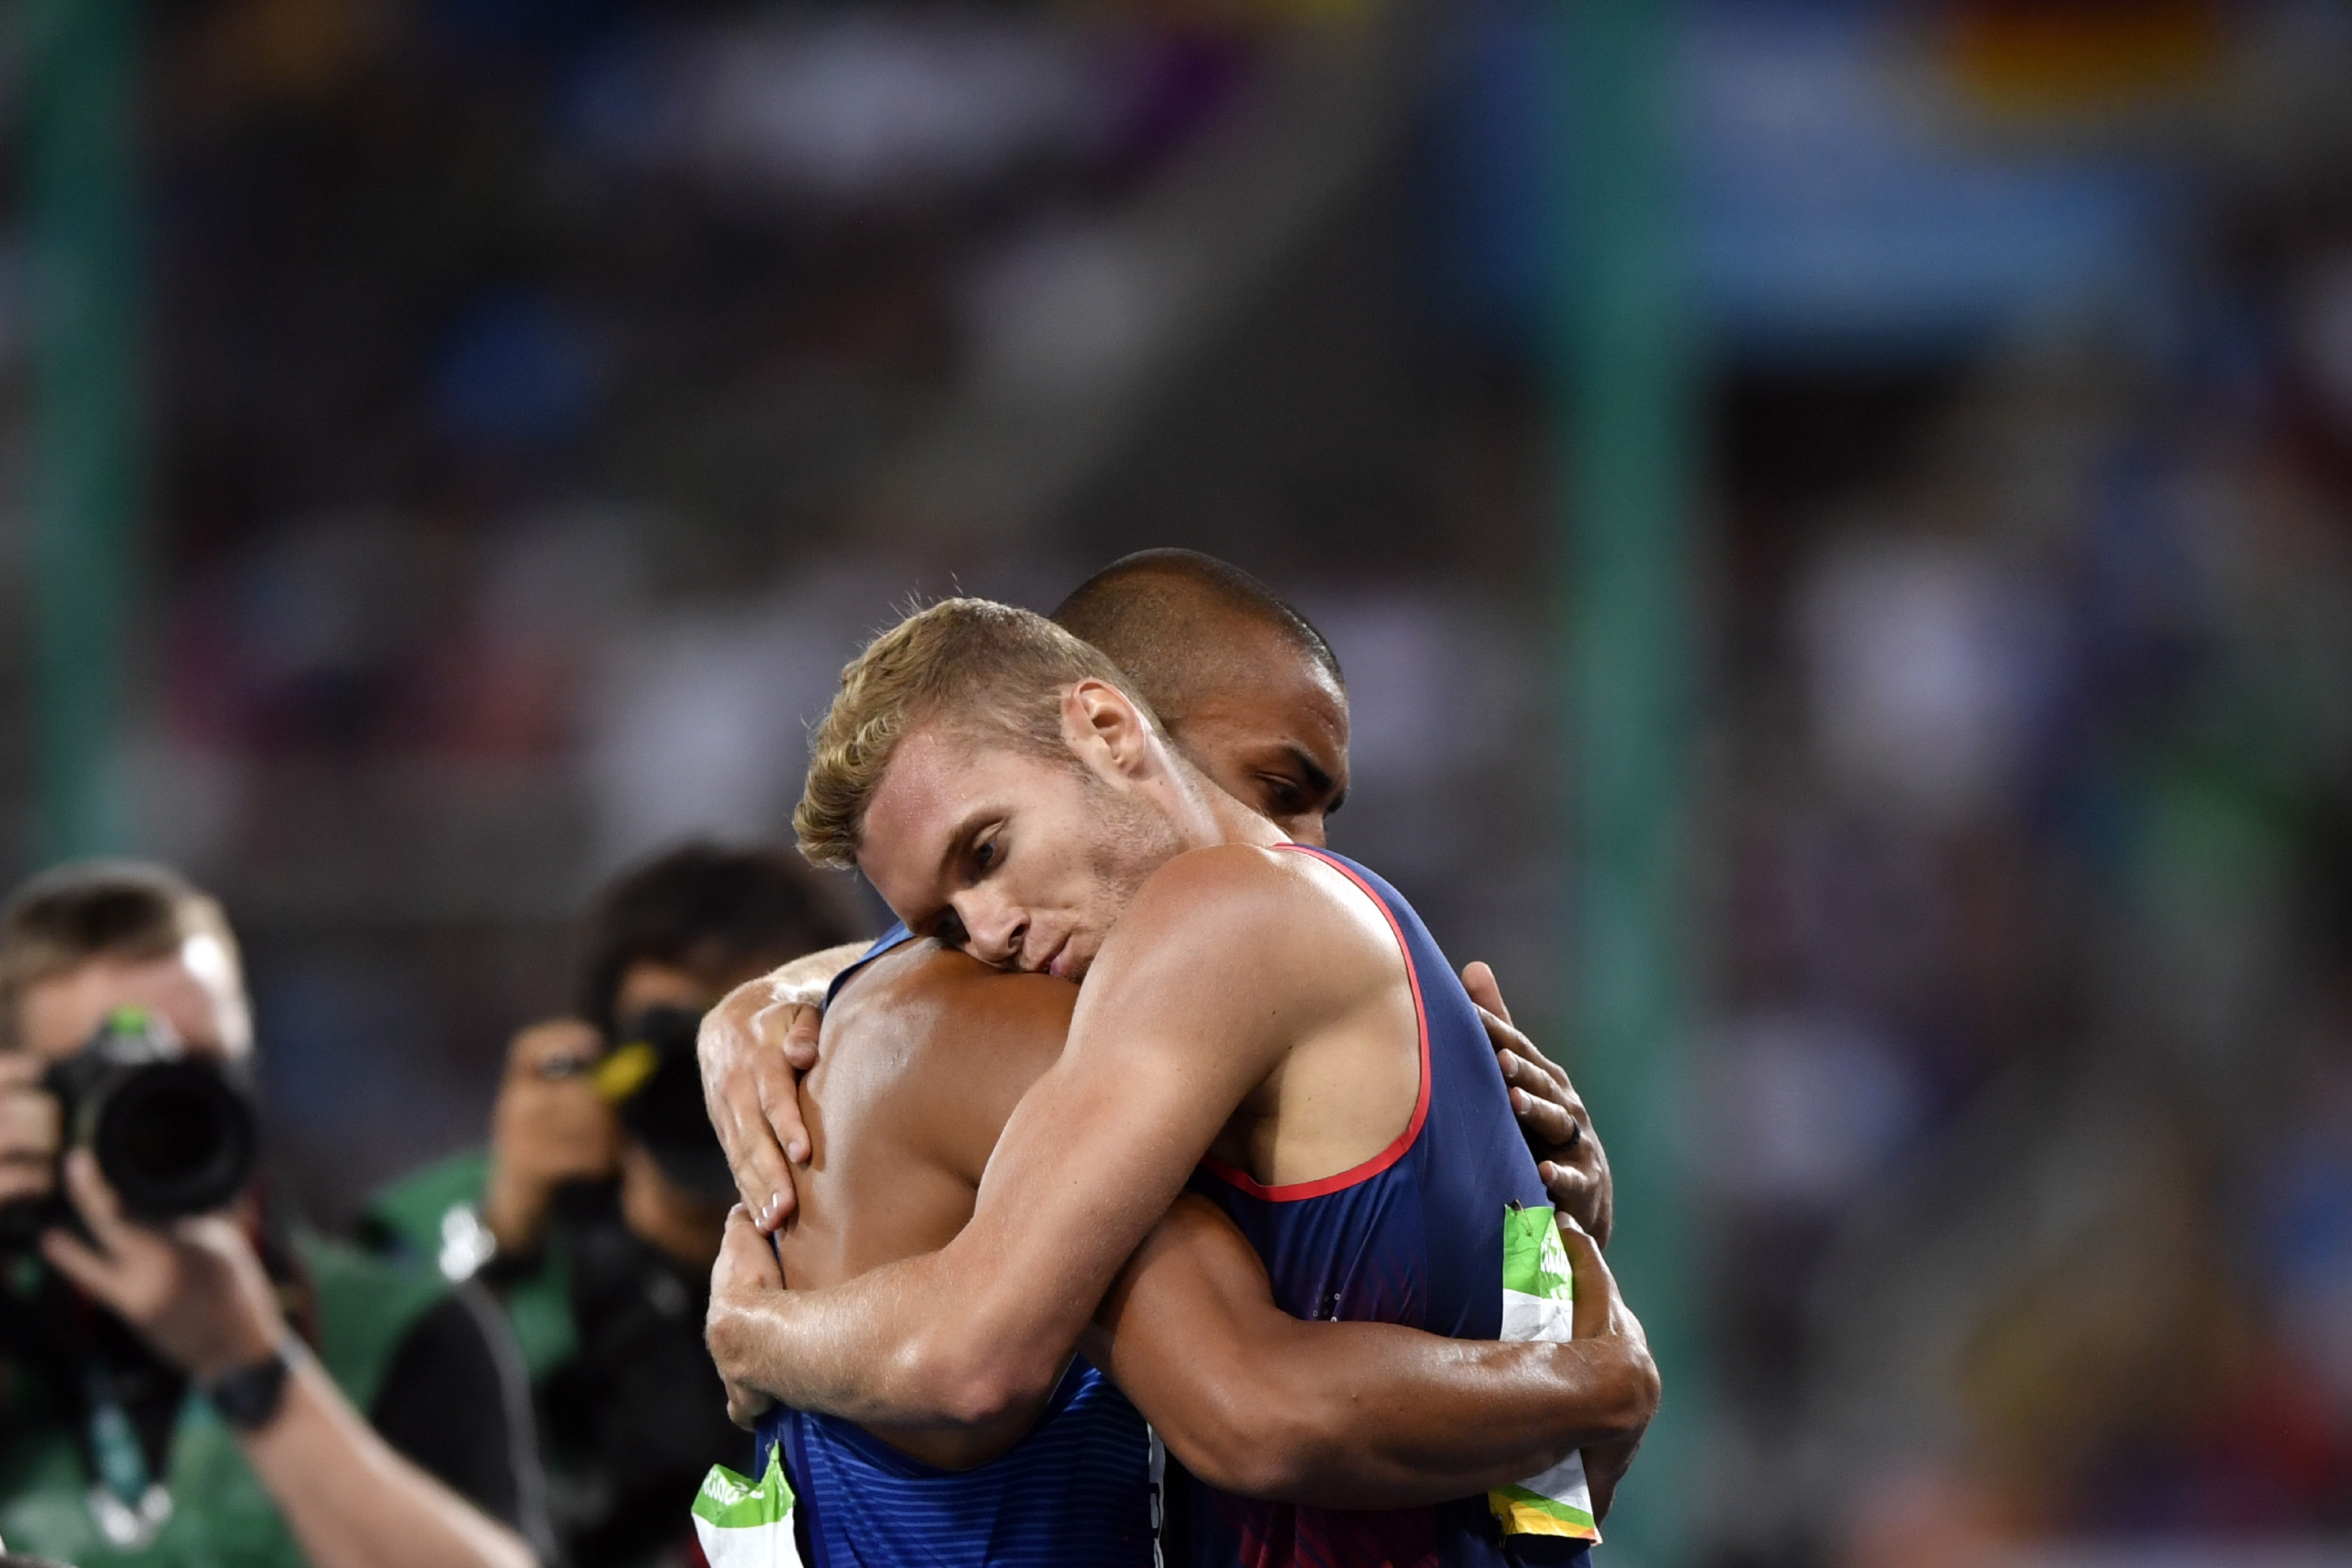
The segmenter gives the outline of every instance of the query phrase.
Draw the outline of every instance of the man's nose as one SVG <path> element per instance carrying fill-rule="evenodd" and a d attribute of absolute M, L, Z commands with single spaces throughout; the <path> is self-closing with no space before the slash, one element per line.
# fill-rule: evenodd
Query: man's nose
<path fill-rule="evenodd" d="M 976 895 L 952 900 L 967 935 L 966 951 L 983 962 L 1002 968 L 1018 961 L 1027 921 L 1023 912 L 992 899 Z"/>

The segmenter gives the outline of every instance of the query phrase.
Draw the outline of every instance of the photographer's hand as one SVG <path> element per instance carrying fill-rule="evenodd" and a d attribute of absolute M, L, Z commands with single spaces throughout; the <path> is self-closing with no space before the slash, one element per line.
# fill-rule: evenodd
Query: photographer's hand
<path fill-rule="evenodd" d="M 567 1181 L 597 1179 L 614 1173 L 618 1150 L 618 1123 L 611 1108 L 598 1094 L 588 1073 L 603 1051 L 603 1042 L 593 1026 L 572 1018 L 534 1024 L 515 1037 L 494 1111 L 490 1169 L 483 1201 L 483 1218 L 505 1254 L 525 1253 L 536 1242 L 555 1190 Z"/>
<path fill-rule="evenodd" d="M 56 1160 L 62 1134 L 59 1103 L 41 1086 L 47 1061 L 26 1050 L 0 1052 L 0 1202 L 43 1196 L 52 1190 Z"/>
<path fill-rule="evenodd" d="M 523 1541 L 393 1449 L 352 1405 L 317 1362 L 304 1355 L 292 1362 L 278 1410 L 262 1426 L 236 1433 L 240 1449 L 289 1526 L 307 1561 L 321 1568 L 535 1568 Z M 198 1216 L 155 1228 L 127 1219 L 88 1150 L 76 1150 L 66 1160 L 66 1187 L 91 1232 L 91 1244 L 57 1228 L 43 1235 L 42 1250 L 50 1264 L 139 1332 L 159 1354 L 203 1383 L 263 1362 L 284 1342 L 287 1325 L 252 1247 L 236 1225 L 221 1215 Z"/>
<path fill-rule="evenodd" d="M 53 1267 L 140 1333 L 158 1354 L 201 1382 L 263 1361 L 278 1347 L 287 1329 L 284 1318 L 251 1244 L 234 1222 L 216 1215 L 183 1219 L 161 1228 L 129 1220 L 89 1150 L 77 1149 L 65 1160 L 66 1190 L 91 1232 L 87 1243 L 62 1229 L 50 1229 L 41 1238 L 42 1252 Z"/>

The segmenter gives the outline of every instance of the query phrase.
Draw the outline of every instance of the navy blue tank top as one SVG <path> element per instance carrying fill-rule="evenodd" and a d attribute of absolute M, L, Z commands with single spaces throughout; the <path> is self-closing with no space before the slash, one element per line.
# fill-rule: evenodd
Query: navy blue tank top
<path fill-rule="evenodd" d="M 1338 869 L 1381 908 L 1405 957 L 1419 1023 L 1420 1090 L 1409 1124 L 1389 1147 L 1356 1168 L 1317 1181 L 1269 1187 L 1215 1158 L 1204 1159 L 1191 1184 L 1232 1217 L 1265 1264 L 1277 1304 L 1298 1319 L 1391 1322 L 1460 1340 L 1501 1338 L 1505 1213 L 1512 1206 L 1548 1207 L 1550 1202 L 1514 1117 L 1490 1042 L 1470 997 L 1419 918 L 1396 889 L 1361 866 L 1329 852 L 1288 844 Z M 1195 1483 L 1187 1489 L 1188 1555 L 1199 1568 L 1409 1568 L 1585 1562 L 1585 1545 L 1554 1538 L 1502 1536 L 1484 1496 L 1434 1507 L 1387 1511 L 1339 1510 L 1241 1499 Z"/>
<path fill-rule="evenodd" d="M 785 1470 L 796 1495 L 796 1528 L 807 1568 L 1045 1568 L 1083 1563 L 1111 1568 L 1149 1568 L 1154 1560 L 1147 1429 L 1133 1405 L 1083 1358 L 1073 1360 L 1038 1420 L 1016 1446 L 993 1462 L 964 1471 L 945 1471 L 916 1460 L 847 1421 L 777 1406 L 759 1422 L 756 1474 L 764 1474 L 770 1455 L 781 1443 Z M 910 939 L 898 924 L 832 983 L 827 1002 L 867 963 Z"/>

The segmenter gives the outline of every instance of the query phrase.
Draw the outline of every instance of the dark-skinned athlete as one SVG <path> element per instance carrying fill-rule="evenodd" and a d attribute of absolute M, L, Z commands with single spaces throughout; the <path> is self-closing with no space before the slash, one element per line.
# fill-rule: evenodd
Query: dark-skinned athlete
<path fill-rule="evenodd" d="M 1108 660 L 1033 615 L 954 600 L 912 617 L 853 664 L 820 740 L 798 826 L 812 854 L 856 859 L 908 922 L 988 959 L 1076 980 L 1105 960 L 1079 1003 L 1068 1047 L 1017 1111 L 981 1184 L 972 1225 L 934 1254 L 876 1267 L 837 1289 L 782 1293 L 748 1222 L 739 1221 L 714 1298 L 710 1343 L 733 1379 L 889 1432 L 948 1428 L 984 1447 L 1055 1401 L 1040 1434 L 1065 1426 L 1067 1357 L 1103 1289 L 1199 1160 L 1214 1178 L 1205 1188 L 1269 1265 L 1291 1327 L 1325 1342 L 1377 1329 L 1297 1323 L 1307 1317 L 1382 1320 L 1462 1338 L 1567 1339 L 1567 1273 L 1533 1163 L 1518 1147 L 1476 1012 L 1401 898 L 1349 863 L 1295 846 L 1183 761 Z M 1489 1440 L 1488 1472 L 1414 1455 L 1377 1482 L 1309 1481 L 1307 1496 L 1433 1504 L 1368 1514 L 1275 1507 L 1213 1491 L 1197 1520 L 1202 1561 L 1495 1562 L 1539 1560 L 1526 1534 L 1591 1534 L 1582 1472 L 1574 1454 L 1487 1500 L 1439 1501 L 1453 1491 L 1514 1474 Z M 1167 1258 L 1198 1268 L 1179 1220 L 1148 1249 L 1105 1310 L 1114 1335 L 1097 1352 L 1151 1409 L 1152 1356 L 1122 1356 L 1122 1338 L 1149 1344 L 1150 1275 Z M 1637 1430 L 1656 1387 L 1644 1353 L 1614 1413 L 1627 1424 L 1587 1428 L 1595 1439 Z M 1608 1292 L 1591 1248 L 1570 1227 L 1587 1299 Z M 1592 1358 L 1639 1342 L 1631 1331 L 1558 1347 Z M 1333 1379 L 1375 1361 L 1368 1352 L 1335 1363 Z M 1139 1095 L 1111 1089 L 1125 1072 L 1141 1074 Z M 1164 1366 L 1186 1360 L 1181 1326 Z M 945 1282 L 950 1304 L 921 1300 Z"/>

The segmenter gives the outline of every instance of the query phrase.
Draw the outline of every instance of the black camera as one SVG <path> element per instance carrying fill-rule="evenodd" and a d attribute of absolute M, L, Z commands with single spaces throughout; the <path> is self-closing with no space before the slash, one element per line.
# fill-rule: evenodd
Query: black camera
<path fill-rule="evenodd" d="M 700 1016 L 692 1010 L 655 1006 L 623 1022 L 614 1048 L 593 1068 L 595 1087 L 614 1108 L 621 1126 L 642 1144 L 668 1179 L 693 1194 L 717 1201 L 731 1197 L 737 1190 L 721 1144 L 709 1120 L 696 1049 Z"/>
<path fill-rule="evenodd" d="M 211 1058 L 189 1054 L 167 1022 L 144 1009 L 126 1008 L 113 1012 L 80 1050 L 49 1067 L 43 1086 L 61 1102 L 64 1147 L 89 1147 L 128 1215 L 144 1222 L 163 1222 L 219 1208 L 245 1189 L 258 1165 L 259 1129 L 254 1096 L 241 1070 Z M 12 1205 L 0 1227 L 20 1235 L 70 1217 L 71 1209 L 60 1194 Z"/>

